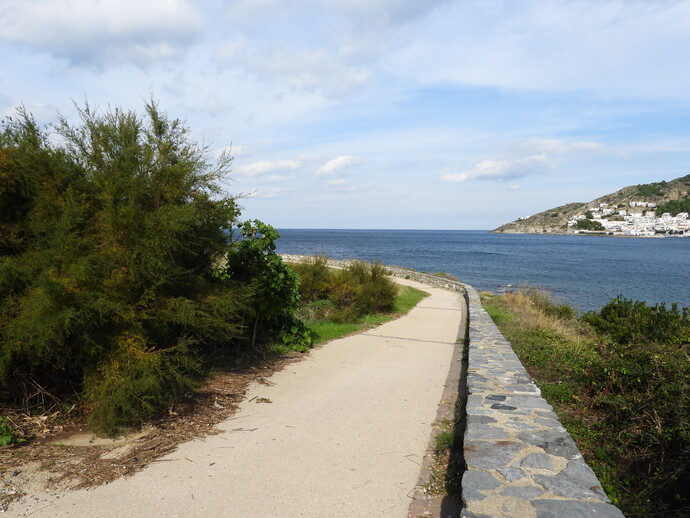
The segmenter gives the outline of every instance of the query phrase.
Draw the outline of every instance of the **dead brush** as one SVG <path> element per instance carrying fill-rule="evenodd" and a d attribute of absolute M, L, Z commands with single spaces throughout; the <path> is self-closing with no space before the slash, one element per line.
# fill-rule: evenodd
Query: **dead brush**
<path fill-rule="evenodd" d="M 577 352 L 586 347 L 590 347 L 595 338 L 595 334 L 590 327 L 576 319 L 574 312 L 564 310 L 562 306 L 556 305 L 552 300 L 548 292 L 533 288 L 529 288 L 503 294 L 504 300 L 509 309 L 518 316 L 517 323 L 522 330 L 537 330 L 554 333 Z"/>

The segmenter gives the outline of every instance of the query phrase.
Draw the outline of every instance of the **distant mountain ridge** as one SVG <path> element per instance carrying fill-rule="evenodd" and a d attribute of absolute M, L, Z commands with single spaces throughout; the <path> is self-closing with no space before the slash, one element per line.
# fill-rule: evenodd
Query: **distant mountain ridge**
<path fill-rule="evenodd" d="M 625 187 L 613 193 L 602 196 L 587 203 L 571 203 L 550 209 L 503 225 L 492 232 L 501 233 L 560 234 L 583 232 L 582 227 L 574 226 L 574 221 L 586 218 L 599 223 L 594 226 L 602 232 L 627 235 L 649 235 L 649 232 L 637 233 L 629 229 L 638 228 L 652 229 L 651 233 L 660 233 L 664 227 L 681 229 L 679 233 L 684 233 L 683 214 L 690 212 L 690 174 L 673 180 Z M 672 215 L 675 227 L 665 224 L 660 218 L 665 213 Z M 654 212 L 659 217 L 653 222 L 650 212 Z M 666 223 L 672 220 L 665 216 Z M 690 235 L 690 227 L 685 234 Z M 675 218 L 680 213 L 680 219 Z"/>

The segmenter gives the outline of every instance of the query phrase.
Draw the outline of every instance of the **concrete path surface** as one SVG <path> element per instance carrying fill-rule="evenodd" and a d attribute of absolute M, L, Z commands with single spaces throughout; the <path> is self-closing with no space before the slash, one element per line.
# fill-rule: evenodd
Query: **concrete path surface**
<path fill-rule="evenodd" d="M 223 433 L 181 445 L 177 450 L 137 474 L 94 489 L 69 492 L 58 496 L 40 495 L 40 499 L 26 498 L 13 506 L 5 516 L 57 517 L 344 517 L 406 517 L 449 368 L 461 318 L 461 298 L 460 294 L 400 279 L 431 294 L 405 317 L 363 333 L 334 341 L 312 351 L 305 360 L 289 365 L 269 379 L 270 385 L 253 384 L 235 416 L 219 425 Z"/>

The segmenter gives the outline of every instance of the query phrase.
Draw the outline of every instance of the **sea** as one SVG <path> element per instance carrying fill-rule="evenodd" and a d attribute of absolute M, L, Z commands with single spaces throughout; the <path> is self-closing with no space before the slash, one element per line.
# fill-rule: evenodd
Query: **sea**
<path fill-rule="evenodd" d="M 477 290 L 499 293 L 525 286 L 533 286 L 547 290 L 556 300 L 569 304 L 580 312 L 599 309 L 619 294 L 628 299 L 644 301 L 651 305 L 663 303 L 669 306 L 673 303 L 690 308 L 690 238 L 631 238 L 577 235 L 545 235 L 495 234 L 488 231 L 456 230 L 358 230 L 278 229 L 281 236 L 277 241 L 277 252 L 288 254 L 320 254 L 336 259 L 357 259 L 409 268 L 428 273 L 449 272 Z"/>

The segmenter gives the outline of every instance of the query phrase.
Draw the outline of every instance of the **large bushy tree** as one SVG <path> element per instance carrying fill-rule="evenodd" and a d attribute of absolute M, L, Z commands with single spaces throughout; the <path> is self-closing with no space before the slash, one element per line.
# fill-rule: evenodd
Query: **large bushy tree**
<path fill-rule="evenodd" d="M 79 110 L 80 122 L 76 125 L 60 118 L 52 133 L 39 127 L 30 115 L 20 110 L 17 118 L 4 121 L 0 141 L 0 383 L 1 398 L 28 403 L 35 392 L 58 394 L 84 391 L 93 407 L 92 420 L 106 431 L 142 420 L 166 402 L 189 389 L 199 368 L 198 353 L 237 343 L 246 332 L 241 323 L 259 302 L 250 279 L 234 279 L 221 269 L 232 249 L 232 227 L 240 215 L 235 199 L 221 192 L 218 184 L 229 171 L 231 158 L 228 154 L 210 162 L 207 151 L 196 144 L 181 121 L 170 119 L 150 102 L 144 115 L 115 109 L 101 115 L 87 106 Z"/>

